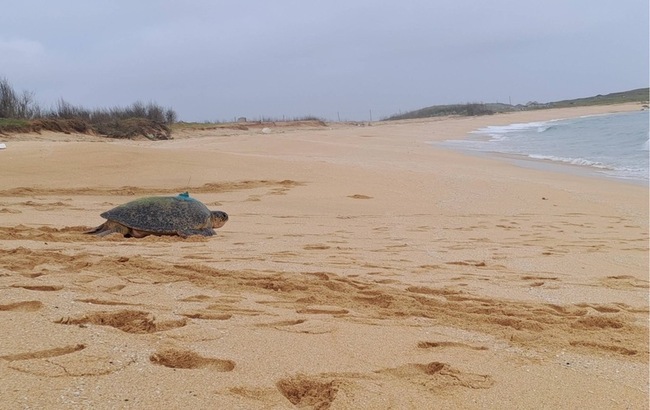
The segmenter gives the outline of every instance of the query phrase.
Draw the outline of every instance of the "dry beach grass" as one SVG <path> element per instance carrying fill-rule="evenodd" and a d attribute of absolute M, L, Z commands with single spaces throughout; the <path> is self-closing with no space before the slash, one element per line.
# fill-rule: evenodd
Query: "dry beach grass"
<path fill-rule="evenodd" d="M 317 409 L 458 408 L 648 408 L 648 187 L 603 179 L 524 168 L 491 158 L 467 156 L 426 144 L 430 141 L 461 137 L 477 127 L 636 109 L 638 104 L 524 112 L 472 118 L 443 118 L 382 123 L 367 126 L 304 124 L 294 127 L 234 129 L 223 128 L 178 130 L 173 141 L 108 140 L 68 134 L 19 135 L 3 139 L 8 148 L 0 152 L 0 374 L 3 380 L 1 408 L 313 408 Z M 99 213 L 139 196 L 173 194 L 187 190 L 210 207 L 228 212 L 231 220 L 213 237 L 95 238 L 81 232 L 102 222 Z"/>

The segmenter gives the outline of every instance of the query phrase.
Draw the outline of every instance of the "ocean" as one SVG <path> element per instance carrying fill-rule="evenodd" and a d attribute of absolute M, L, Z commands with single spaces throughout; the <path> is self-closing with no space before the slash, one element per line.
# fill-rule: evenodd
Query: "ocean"
<path fill-rule="evenodd" d="M 442 145 L 451 148 L 475 152 L 504 155 L 522 165 L 538 163 L 559 165 L 553 168 L 560 171 L 582 170 L 592 174 L 647 184 L 649 180 L 649 142 L 650 112 L 645 110 L 632 112 L 587 116 L 577 118 L 514 124 L 503 126 L 490 126 L 473 131 L 466 139 L 445 141 Z"/>

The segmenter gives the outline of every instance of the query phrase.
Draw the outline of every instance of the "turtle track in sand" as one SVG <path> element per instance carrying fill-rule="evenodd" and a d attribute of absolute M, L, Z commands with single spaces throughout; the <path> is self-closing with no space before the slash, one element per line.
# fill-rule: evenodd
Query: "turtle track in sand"
<path fill-rule="evenodd" d="M 230 295 L 255 294 L 274 300 L 254 304 L 255 311 L 243 310 L 236 300 L 225 300 L 219 306 L 219 314 L 261 314 L 274 308 L 293 309 L 300 319 L 317 320 L 325 314 L 337 320 L 373 323 L 387 319 L 424 318 L 443 324 L 453 323 L 455 327 L 489 334 L 508 343 L 532 349 L 541 344 L 551 351 L 572 351 L 585 354 L 612 355 L 635 361 L 648 360 L 647 328 L 641 324 L 649 311 L 618 303 L 614 305 L 585 304 L 559 305 L 484 297 L 466 291 L 446 292 L 434 287 L 405 287 L 398 284 L 385 285 L 358 278 L 350 278 L 326 272 L 316 275 L 245 270 L 224 270 L 201 264 L 181 264 L 139 256 L 104 256 L 96 253 L 16 248 L 0 251 L 0 271 L 9 272 L 0 278 L 3 286 L 19 285 L 23 288 L 44 280 L 66 280 L 68 290 L 88 287 L 89 280 L 119 282 L 120 301 L 134 304 L 142 299 L 128 297 L 127 288 L 134 286 L 141 292 L 156 294 L 162 283 L 187 282 L 202 289 L 226 293 Z M 72 319 L 59 319 L 58 323 L 97 323 L 83 316 Z M 195 320 L 191 315 L 180 315 L 182 322 Z M 97 295 L 112 296 L 111 290 Z M 170 306 L 179 303 L 169 299 Z"/>

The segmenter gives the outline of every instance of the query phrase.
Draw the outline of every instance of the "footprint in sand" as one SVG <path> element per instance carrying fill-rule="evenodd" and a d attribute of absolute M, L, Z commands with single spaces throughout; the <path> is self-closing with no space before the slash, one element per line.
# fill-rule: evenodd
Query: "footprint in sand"
<path fill-rule="evenodd" d="M 390 375 L 401 379 L 405 379 L 414 384 L 425 387 L 430 390 L 435 390 L 452 387 L 463 387 L 475 389 L 486 389 L 492 387 L 494 382 L 491 376 L 464 372 L 454 368 L 446 363 L 436 362 L 432 362 L 425 364 L 407 364 L 394 368 L 386 369 L 377 371 L 377 373 Z"/>
<path fill-rule="evenodd" d="M 210 301 L 216 298 L 207 295 L 199 294 L 199 295 L 195 295 L 187 297 L 183 299 L 180 299 L 180 301 L 185 302 L 201 302 Z"/>
<path fill-rule="evenodd" d="M 625 356 L 634 356 L 640 353 L 636 350 L 613 344 L 609 343 L 600 343 L 592 341 L 575 340 L 570 342 L 570 346 L 581 347 L 586 348 L 590 350 L 596 350 L 605 351 L 618 354 Z"/>
<path fill-rule="evenodd" d="M 433 349 L 442 348 L 464 348 L 474 350 L 479 350 L 481 351 L 488 350 L 488 348 L 484 346 L 475 346 L 468 344 L 457 342 L 448 342 L 442 341 L 442 342 L 420 341 L 416 347 L 424 349 L 428 349 L 435 348 Z"/>
<path fill-rule="evenodd" d="M 77 377 L 98 376 L 110 374 L 122 369 L 135 362 L 133 358 L 118 358 L 95 353 L 91 355 L 76 354 L 85 350 L 87 346 L 83 344 L 78 344 L 30 352 L 0 356 L 0 360 L 9 361 L 8 367 L 13 370 L 41 377 L 62 377 L 66 376 Z"/>
<path fill-rule="evenodd" d="M 22 211 L 14 209 L 7 208 L 5 207 L 0 209 L 0 213 L 10 213 L 15 214 L 22 213 Z"/>
<path fill-rule="evenodd" d="M 292 333 L 313 334 L 323 334 L 332 332 L 337 328 L 333 325 L 323 321 L 315 320 L 295 319 L 293 320 L 287 320 L 257 324 L 258 327 L 271 328 Z"/>
<path fill-rule="evenodd" d="M 469 260 L 465 260 L 467 261 L 458 261 L 446 262 L 447 265 L 470 266 L 477 267 L 485 267 L 487 266 L 485 262 L 483 261 Z"/>
<path fill-rule="evenodd" d="M 350 312 L 346 309 L 335 306 L 314 305 L 310 306 L 300 309 L 296 310 L 297 313 L 302 314 L 322 314 L 341 315 L 345 315 Z"/>
<path fill-rule="evenodd" d="M 234 316 L 229 313 L 222 313 L 207 311 L 191 311 L 189 312 L 181 313 L 182 316 L 192 319 L 211 320 L 226 320 L 230 319 Z"/>
<path fill-rule="evenodd" d="M 447 297 L 445 296 L 459 295 L 465 293 L 462 291 L 453 289 L 445 287 L 446 288 L 433 288 L 422 286 L 411 286 L 405 289 L 412 293 L 428 295 L 438 296 Z"/>
<path fill-rule="evenodd" d="M 608 276 L 601 279 L 601 282 L 605 287 L 617 289 L 626 289 L 643 288 L 648 289 L 650 283 L 646 280 L 642 280 L 630 275 L 617 275 L 615 276 Z"/>
<path fill-rule="evenodd" d="M 298 375 L 293 377 L 283 379 L 277 382 L 276 386 L 281 393 L 294 405 L 301 408 L 326 409 L 330 407 L 336 396 L 339 389 L 340 381 L 315 378 L 302 375 Z"/>
<path fill-rule="evenodd" d="M 596 330 L 609 328 L 616 329 L 621 329 L 627 326 L 626 325 L 625 322 L 619 318 L 603 316 L 588 316 L 577 319 L 571 325 L 572 328 L 577 329 Z"/>
<path fill-rule="evenodd" d="M 152 363 L 175 369 L 208 369 L 221 372 L 231 372 L 235 367 L 235 362 L 231 360 L 227 360 L 211 358 L 206 358 L 196 353 L 189 350 L 185 350 L 174 348 L 169 348 L 158 351 L 149 357 Z"/>
<path fill-rule="evenodd" d="M 182 319 L 157 322 L 151 313 L 141 311 L 125 310 L 113 312 L 96 312 L 77 318 L 62 318 L 55 322 L 60 324 L 77 325 L 91 324 L 98 325 L 110 326 L 125 332 L 138 334 L 147 333 L 153 333 L 172 329 L 185 326 L 188 321 L 184 318 Z"/>
<path fill-rule="evenodd" d="M 334 406 L 338 408 L 358 408 L 360 403 L 364 403 L 366 408 L 387 408 L 390 402 L 408 400 L 408 396 L 413 396 L 417 403 L 423 404 L 423 388 L 430 394 L 438 395 L 443 389 L 463 387 L 473 389 L 488 389 L 495 383 L 491 376 L 464 372 L 444 363 L 432 362 L 425 364 L 408 364 L 395 368 L 384 369 L 368 373 L 325 373 L 314 375 L 299 374 L 281 379 L 276 384 L 277 389 L 290 403 L 299 408 L 328 409 Z M 403 382 L 397 397 L 390 390 L 385 390 L 382 386 L 395 384 L 395 378 Z"/>
<path fill-rule="evenodd" d="M 16 302 L 7 304 L 0 305 L 0 311 L 26 312 L 33 312 L 38 310 L 42 308 L 43 306 L 42 302 L 38 301 L 24 301 L 20 302 Z"/>
<path fill-rule="evenodd" d="M 541 276 L 530 275 L 526 275 L 521 277 L 521 279 L 527 281 L 532 281 L 527 285 L 530 287 L 539 287 L 545 285 L 547 281 L 553 281 L 553 283 L 558 283 L 559 278 L 557 277 Z"/>
<path fill-rule="evenodd" d="M 222 391 L 218 391 L 218 393 L 237 397 L 238 401 L 243 401 L 242 408 L 281 408 L 286 407 L 285 397 L 281 395 L 277 388 L 269 387 L 262 387 L 262 388 L 246 386 L 239 386 L 235 387 L 231 387 Z"/>
<path fill-rule="evenodd" d="M 383 308 L 387 308 L 391 307 L 394 303 L 395 299 L 393 296 L 386 294 L 380 294 L 376 295 L 362 296 L 357 296 L 352 299 L 359 302 L 363 305 L 368 306 Z"/>
<path fill-rule="evenodd" d="M 89 304 L 96 305 L 119 306 L 137 306 L 138 304 L 109 300 L 100 299 L 94 298 L 88 298 L 84 299 L 75 299 L 76 302 L 88 303 Z"/>
<path fill-rule="evenodd" d="M 41 203 L 29 200 L 29 201 L 23 202 L 18 204 L 21 205 L 31 207 L 39 211 L 50 211 L 60 207 L 68 207 L 69 205 L 60 201 L 47 203 Z"/>
<path fill-rule="evenodd" d="M 63 286 L 57 285 L 13 285 L 10 287 L 16 288 L 20 288 L 28 290 L 37 291 L 58 291 L 63 289 Z"/>
<path fill-rule="evenodd" d="M 303 247 L 304 250 L 326 250 L 331 248 L 330 246 L 321 244 L 308 244 Z"/>
<path fill-rule="evenodd" d="M 86 348 L 86 346 L 82 344 L 77 344 L 77 345 L 43 350 L 39 351 L 9 355 L 0 356 L 0 359 L 11 361 L 25 360 L 36 359 L 42 359 L 56 357 L 76 352 L 82 350 Z"/>

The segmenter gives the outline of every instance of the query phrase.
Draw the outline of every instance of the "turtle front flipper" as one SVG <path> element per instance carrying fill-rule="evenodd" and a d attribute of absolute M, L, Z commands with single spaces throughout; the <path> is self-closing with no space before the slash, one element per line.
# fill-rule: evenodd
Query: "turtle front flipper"
<path fill-rule="evenodd" d="M 211 228 L 205 228 L 203 229 L 188 229 L 182 230 L 177 232 L 178 235 L 184 238 L 186 238 L 193 235 L 210 236 L 211 236 L 215 235 L 215 231 Z"/>
<path fill-rule="evenodd" d="M 102 237 L 109 235 L 113 233 L 119 233 L 126 237 L 134 236 L 131 228 L 115 222 L 113 221 L 108 221 L 91 230 L 84 232 L 86 234 L 92 234 L 97 236 Z"/>

